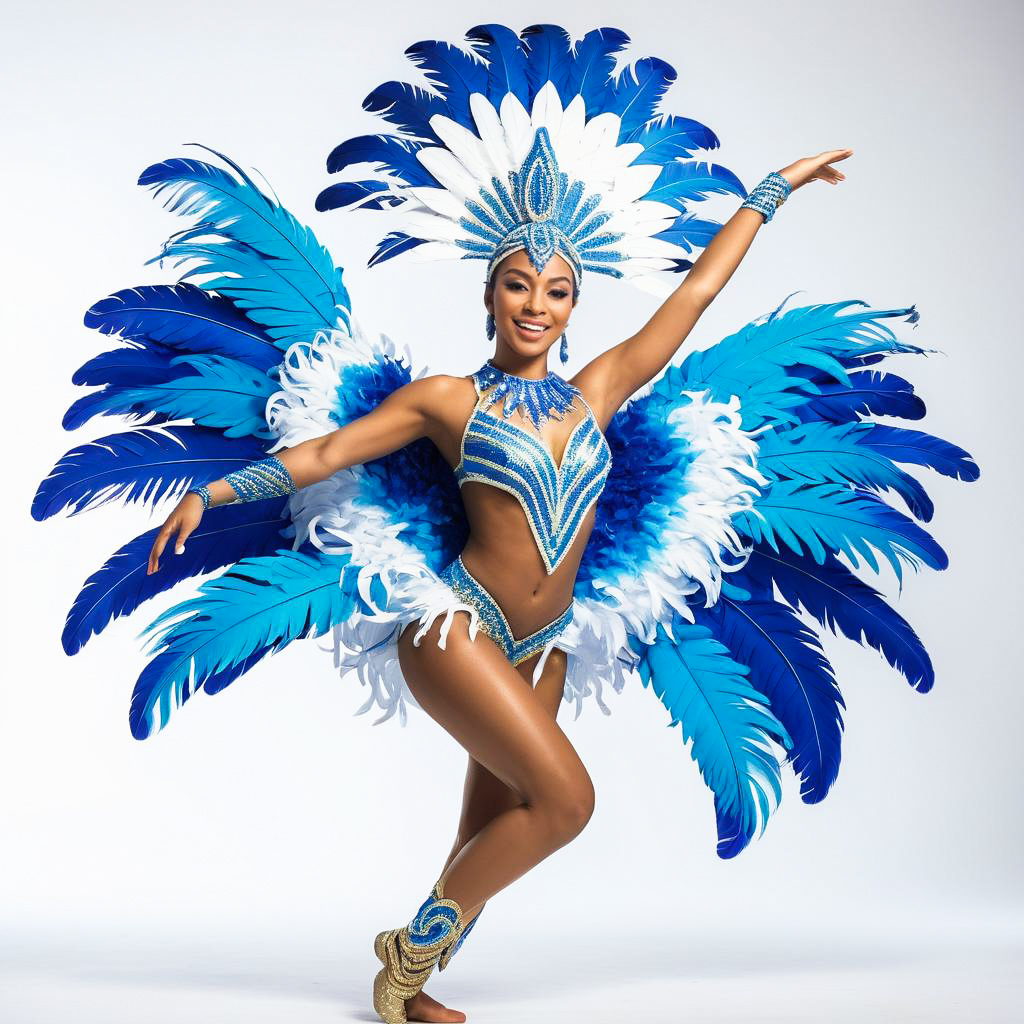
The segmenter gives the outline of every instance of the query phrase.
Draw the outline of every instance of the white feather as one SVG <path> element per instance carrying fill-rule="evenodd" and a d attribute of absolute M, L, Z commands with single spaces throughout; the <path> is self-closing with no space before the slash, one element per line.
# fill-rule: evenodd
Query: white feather
<path fill-rule="evenodd" d="M 475 93 L 470 96 L 470 108 L 483 146 L 486 151 L 495 176 L 505 183 L 509 172 L 513 169 L 508 143 L 503 126 L 493 105 L 483 94 Z"/>
<path fill-rule="evenodd" d="M 435 146 L 421 148 L 416 154 L 417 158 L 443 187 L 450 189 L 455 197 L 463 202 L 468 198 L 476 199 L 479 193 L 480 185 L 479 179 L 473 177 L 456 157 L 444 147 Z"/>
<path fill-rule="evenodd" d="M 523 105 L 513 93 L 507 93 L 500 103 L 499 109 L 500 119 L 505 133 L 512 166 L 516 168 L 520 167 L 532 145 L 533 139 L 530 116 Z"/>

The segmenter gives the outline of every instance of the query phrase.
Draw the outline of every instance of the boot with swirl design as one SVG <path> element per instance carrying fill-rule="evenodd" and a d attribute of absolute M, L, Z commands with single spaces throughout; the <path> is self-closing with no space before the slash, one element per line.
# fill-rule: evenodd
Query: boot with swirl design
<path fill-rule="evenodd" d="M 407 1024 L 405 1002 L 419 992 L 444 954 L 450 950 L 445 960 L 446 965 L 464 933 L 464 912 L 457 902 L 444 897 L 440 879 L 410 923 L 404 927 L 379 933 L 374 942 L 375 953 L 384 966 L 375 978 L 373 988 L 373 1006 L 385 1024 Z"/>

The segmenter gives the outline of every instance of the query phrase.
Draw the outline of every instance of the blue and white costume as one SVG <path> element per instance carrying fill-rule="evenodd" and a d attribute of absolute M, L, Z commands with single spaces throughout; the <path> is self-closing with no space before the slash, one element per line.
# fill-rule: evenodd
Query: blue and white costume
<path fill-rule="evenodd" d="M 507 491 L 519 502 L 548 574 L 553 573 L 569 550 L 588 513 L 598 499 L 611 468 L 611 452 L 591 410 L 579 390 L 551 372 L 546 380 L 562 387 L 573 401 L 580 401 L 586 414 L 571 430 L 558 464 L 545 443 L 535 434 L 504 418 L 485 411 L 484 406 L 494 401 L 496 389 L 491 387 L 503 374 L 489 362 L 471 376 L 479 400 L 467 421 L 461 442 L 460 461 L 453 471 L 461 489 L 465 482 L 478 482 Z M 477 608 L 483 630 L 496 641 L 514 666 L 527 660 L 539 651 L 547 651 L 572 621 L 571 603 L 557 618 L 524 638 L 516 638 L 498 602 L 468 570 L 459 556 L 440 574 L 460 598 Z M 543 658 L 535 671 L 535 677 L 543 667 Z"/>
<path fill-rule="evenodd" d="M 691 351 L 616 413 L 603 436 L 591 414 L 582 418 L 559 467 L 541 442 L 478 404 L 469 421 L 457 473 L 425 439 L 284 497 L 210 508 L 184 550 L 144 575 L 156 528 L 128 542 L 91 576 L 68 615 L 62 642 L 70 655 L 113 620 L 188 578 L 217 572 L 149 625 L 154 656 L 137 681 L 128 720 L 136 738 L 151 736 L 199 689 L 213 694 L 297 638 L 330 637 L 335 668 L 369 688 L 364 705 L 405 722 L 411 697 L 398 665 L 395 641 L 402 626 L 415 621 L 419 638 L 440 618 L 443 640 L 457 610 L 497 638 L 513 661 L 530 648 L 567 652 L 565 699 L 582 705 L 632 680 L 650 688 L 682 733 L 714 798 L 720 857 L 735 857 L 763 827 L 781 796 L 782 769 L 795 771 L 805 803 L 823 800 L 839 772 L 843 698 L 812 623 L 872 646 L 922 693 L 933 685 L 934 669 L 915 631 L 855 572 L 859 564 L 945 568 L 947 555 L 925 529 L 933 504 L 906 464 L 973 481 L 979 469 L 965 450 L 925 432 L 871 420 L 876 416 L 921 419 L 925 408 L 906 378 L 877 368 L 885 357 L 930 351 L 899 339 L 888 322 L 919 320 L 913 306 L 874 311 L 856 299 L 783 309 L 786 301 L 705 351 Z M 405 216 L 369 260 L 500 259 L 518 246 L 538 262 L 562 253 L 579 281 L 597 274 L 667 296 L 721 225 L 695 211 L 708 196 L 747 196 L 733 172 L 693 156 L 719 147 L 715 133 L 695 120 L 657 111 L 675 71 L 654 57 L 614 71 L 626 34 L 599 28 L 575 42 L 558 26 L 535 26 L 521 33 L 492 24 L 469 31 L 469 49 L 423 41 L 407 50 L 433 88 L 386 82 L 363 102 L 398 131 L 346 140 L 328 158 L 331 173 L 372 163 L 372 173 L 331 184 L 317 199 L 318 210 L 361 207 Z M 313 234 L 226 156 L 227 169 L 193 158 L 171 158 L 145 169 L 139 181 L 197 224 L 167 241 L 158 259 L 195 262 L 172 284 L 124 289 L 94 304 L 85 324 L 121 340 L 78 370 L 74 382 L 99 387 L 73 404 L 63 423 L 69 430 L 102 413 L 146 422 L 72 448 L 40 486 L 31 512 L 38 519 L 123 498 L 153 503 L 353 421 L 414 377 L 412 354 L 361 328 L 335 262 Z M 469 534 L 459 488 L 472 479 L 506 489 L 519 501 L 550 573 L 592 507 L 594 523 L 567 611 L 532 638 L 515 638 L 457 559 Z M 907 506 L 904 513 L 882 498 L 890 490 Z M 482 399 L 487 367 L 473 377 Z"/>

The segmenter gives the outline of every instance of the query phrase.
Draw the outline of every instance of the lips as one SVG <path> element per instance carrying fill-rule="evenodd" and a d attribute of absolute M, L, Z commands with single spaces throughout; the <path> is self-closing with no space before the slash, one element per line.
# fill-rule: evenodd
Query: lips
<path fill-rule="evenodd" d="M 513 321 L 520 330 L 527 334 L 538 336 L 547 329 L 547 325 L 527 320 L 515 319 Z"/>

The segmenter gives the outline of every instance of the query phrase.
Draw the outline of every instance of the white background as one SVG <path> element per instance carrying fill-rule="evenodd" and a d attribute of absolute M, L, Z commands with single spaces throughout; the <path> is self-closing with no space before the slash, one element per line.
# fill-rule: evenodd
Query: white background
<path fill-rule="evenodd" d="M 421 38 L 458 39 L 472 24 L 558 22 L 575 36 L 611 24 L 633 36 L 629 59 L 656 54 L 679 71 L 661 107 L 709 124 L 723 144 L 712 156 L 752 187 L 768 171 L 826 149 L 853 147 L 841 186 L 811 183 L 780 210 L 685 345 L 703 348 L 802 289 L 791 305 L 861 298 L 877 309 L 917 304 L 922 320 L 900 336 L 944 354 L 888 360 L 929 404 L 922 428 L 966 447 L 982 466 L 981 480 L 969 485 L 920 471 L 938 510 L 929 528 L 951 556 L 948 571 L 910 574 L 896 606 L 921 635 L 937 667 L 935 690 L 919 695 L 873 651 L 825 637 L 848 708 L 840 778 L 822 805 L 802 805 L 793 775 L 764 836 L 731 862 L 716 857 L 712 797 L 658 699 L 638 683 L 609 698 L 612 716 L 564 705 L 560 719 L 597 785 L 597 812 L 581 836 L 495 898 L 451 968 L 426 987 L 479 1022 L 515 1018 L 611 1021 L 660 1005 L 693 1020 L 947 1019 L 1008 1020 L 1014 997 L 1004 968 L 1021 949 L 1019 338 L 1013 307 L 1021 257 L 1018 4 L 584 3 L 497 5 L 183 2 L 41 4 L 5 8 L 2 303 L 5 379 L 4 659 L 0 732 L 0 1020 L 52 1020 L 164 1020 L 371 1020 L 372 934 L 407 920 L 432 885 L 454 839 L 466 756 L 442 729 L 414 708 L 407 728 L 353 716 L 366 695 L 355 679 L 338 680 L 320 639 L 292 644 L 213 698 L 200 693 L 152 740 L 135 742 L 126 722 L 132 686 L 146 662 L 137 635 L 159 611 L 195 592 L 189 582 L 112 624 L 70 660 L 59 645 L 64 619 L 82 583 L 119 545 L 161 521 L 170 508 L 108 506 L 36 523 L 28 513 L 37 484 L 69 448 L 118 429 L 119 419 L 96 419 L 71 436 L 59 421 L 80 393 L 70 374 L 109 343 L 81 323 L 90 304 L 126 286 L 174 281 L 174 270 L 144 265 L 170 233 L 188 226 L 135 184 L 144 167 L 172 156 L 208 159 L 199 141 L 264 174 L 283 202 L 333 253 L 363 324 L 406 344 L 432 372 L 470 373 L 487 356 L 480 263 L 364 266 L 392 222 L 374 212 L 315 212 L 329 150 L 353 134 L 392 130 L 359 105 L 385 79 L 422 80 L 402 50 Z M 595 276 L 573 318 L 567 374 L 647 320 L 658 299 Z M 890 571 L 875 582 L 897 597 Z"/>

